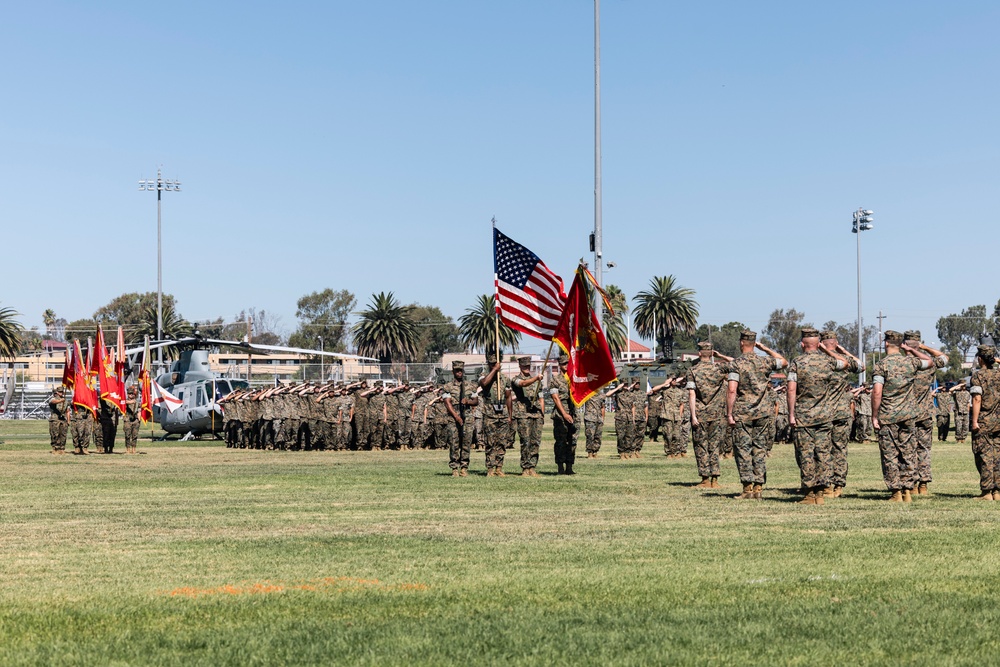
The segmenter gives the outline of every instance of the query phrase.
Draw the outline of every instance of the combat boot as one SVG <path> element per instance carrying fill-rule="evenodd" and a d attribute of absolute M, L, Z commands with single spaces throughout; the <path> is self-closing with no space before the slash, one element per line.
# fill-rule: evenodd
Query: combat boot
<path fill-rule="evenodd" d="M 709 477 L 703 475 L 702 480 L 699 484 L 696 484 L 694 488 L 711 488 L 711 482 Z"/>
<path fill-rule="evenodd" d="M 803 500 L 797 502 L 800 504 L 811 505 L 817 504 L 817 495 L 814 491 L 809 491 L 806 495 Z"/>
<path fill-rule="evenodd" d="M 489 468 L 488 468 L 486 476 L 488 477 L 492 477 L 496 476 L 495 469 L 496 468 L 491 467 Z"/>
<path fill-rule="evenodd" d="M 522 471 L 521 476 L 524 477 L 531 477 L 531 468 L 523 468 Z"/>
<path fill-rule="evenodd" d="M 501 467 L 497 467 L 493 470 L 495 471 L 495 476 L 500 477 L 506 477 L 505 473 Z"/>
<path fill-rule="evenodd" d="M 931 495 L 929 490 L 929 486 L 927 482 L 920 482 L 917 488 L 917 495 Z"/>
<path fill-rule="evenodd" d="M 468 469 L 466 468 L 461 468 L 459 472 L 459 476 L 462 477 L 467 477 L 468 475 Z"/>
<path fill-rule="evenodd" d="M 561 474 L 559 475 L 565 474 L 564 464 L 560 462 L 561 463 L 557 463 L 557 474 Z"/>
<path fill-rule="evenodd" d="M 892 494 L 888 500 L 890 502 L 903 502 L 903 495 L 901 490 L 893 490 Z"/>
<path fill-rule="evenodd" d="M 753 488 L 753 498 L 758 500 L 762 499 L 763 484 L 755 484 Z"/>
<path fill-rule="evenodd" d="M 754 484 L 743 484 L 743 490 L 741 494 L 737 496 L 737 499 L 752 499 L 754 495 Z"/>
<path fill-rule="evenodd" d="M 902 494 L 902 498 L 904 503 L 912 502 L 912 495 L 910 489 L 903 489 Z"/>
<path fill-rule="evenodd" d="M 992 500 L 996 499 L 996 492 L 992 491 L 985 491 L 979 496 L 975 497 L 976 500 Z"/>
<path fill-rule="evenodd" d="M 830 498 L 837 497 L 835 488 L 832 486 L 828 486 L 823 488 L 822 495 L 824 497 L 828 497 Z"/>
<path fill-rule="evenodd" d="M 718 476 L 712 476 L 711 479 L 711 488 L 719 488 Z"/>
<path fill-rule="evenodd" d="M 452 472 L 452 477 L 459 477 L 460 475 L 458 469 L 453 469 Z"/>
<path fill-rule="evenodd" d="M 994 489 L 992 492 L 993 499 L 996 500 L 1000 500 L 1000 489 Z"/>
<path fill-rule="evenodd" d="M 843 487 L 839 486 L 836 486 L 834 490 L 834 498 L 838 498 L 842 497 Z"/>
<path fill-rule="evenodd" d="M 565 466 L 565 474 L 568 475 L 573 475 L 576 473 L 573 469 L 573 465 L 570 463 L 566 463 Z"/>

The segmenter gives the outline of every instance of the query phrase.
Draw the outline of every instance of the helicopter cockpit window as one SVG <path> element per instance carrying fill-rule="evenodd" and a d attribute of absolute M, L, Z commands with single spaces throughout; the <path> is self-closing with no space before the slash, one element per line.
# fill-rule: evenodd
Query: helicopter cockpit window
<path fill-rule="evenodd" d="M 206 383 L 202 386 L 204 387 L 204 392 L 207 396 L 207 399 L 210 403 L 212 401 L 215 394 L 215 383 Z M 225 391 L 221 392 L 224 395 Z"/>

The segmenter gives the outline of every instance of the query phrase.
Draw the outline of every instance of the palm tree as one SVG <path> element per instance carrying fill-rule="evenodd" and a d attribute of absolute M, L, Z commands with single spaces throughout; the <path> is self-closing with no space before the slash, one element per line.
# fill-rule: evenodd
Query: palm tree
<path fill-rule="evenodd" d="M 627 298 L 621 288 L 614 284 L 610 284 L 604 289 L 612 306 L 617 314 L 623 314 L 629 312 L 628 302 Z"/>
<path fill-rule="evenodd" d="M 613 314 L 607 310 L 603 310 L 603 326 L 606 339 L 613 358 L 620 359 L 622 354 L 625 350 L 627 334 L 626 328 L 622 313 L 615 306 L 615 313 Z"/>
<path fill-rule="evenodd" d="M 368 309 L 361 313 L 361 319 L 352 329 L 353 340 L 359 354 L 378 358 L 381 364 L 390 364 L 394 361 L 406 361 L 414 356 L 419 335 L 416 326 L 408 315 L 411 307 L 401 306 L 392 293 L 381 292 L 373 296 Z"/>
<path fill-rule="evenodd" d="M 178 339 L 190 336 L 193 332 L 193 326 L 175 311 L 172 304 L 164 302 L 162 312 L 162 334 L 165 339 Z M 131 345 L 141 343 L 146 335 L 150 336 L 151 340 L 155 340 L 157 336 L 157 309 L 155 303 L 143 309 L 142 320 L 138 328 L 130 332 L 126 330 L 125 337 Z M 176 358 L 179 352 L 174 346 L 165 348 L 164 354 L 169 358 Z"/>
<path fill-rule="evenodd" d="M 21 346 L 21 334 L 24 329 L 20 322 L 13 319 L 20 314 L 10 308 L 0 308 L 0 358 L 12 358 L 16 356 Z"/>
<path fill-rule="evenodd" d="M 459 329 L 463 345 L 468 349 L 491 349 L 496 346 L 495 311 L 495 295 L 480 295 L 472 308 L 466 309 L 466 314 L 459 318 Z M 501 351 L 505 348 L 516 349 L 522 334 L 500 321 L 499 326 L 499 336 Z"/>
<path fill-rule="evenodd" d="M 683 331 L 690 334 L 694 332 L 699 312 L 697 302 L 693 299 L 694 290 L 677 285 L 675 277 L 670 275 L 663 277 L 654 277 L 650 283 L 650 289 L 636 295 L 637 306 L 634 312 L 634 322 L 635 330 L 644 337 L 653 337 L 666 358 L 673 358 L 673 340 L 675 331 Z"/>
<path fill-rule="evenodd" d="M 43 313 L 43 322 L 46 327 L 46 336 L 53 337 L 53 329 L 57 319 L 54 310 L 50 309 L 46 309 Z"/>
<path fill-rule="evenodd" d="M 603 311 L 603 325 L 607 341 L 613 358 L 621 358 L 622 353 L 626 351 L 628 333 L 625 324 L 625 315 L 629 310 L 627 297 L 620 287 L 614 284 L 609 284 L 604 290 L 614 310 L 614 316 L 607 309 Z"/>

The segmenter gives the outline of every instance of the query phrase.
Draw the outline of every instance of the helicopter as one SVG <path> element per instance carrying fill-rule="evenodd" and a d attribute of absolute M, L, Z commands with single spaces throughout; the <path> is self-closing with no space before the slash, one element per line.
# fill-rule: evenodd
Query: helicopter
<path fill-rule="evenodd" d="M 225 419 L 217 401 L 235 390 L 249 388 L 247 380 L 227 378 L 211 370 L 208 347 L 228 347 L 249 353 L 266 355 L 275 352 L 304 354 L 340 359 L 377 362 L 374 358 L 349 354 L 311 350 L 293 347 L 257 344 L 206 338 L 196 335 L 175 340 L 151 342 L 149 350 L 172 347 L 182 349 L 179 359 L 171 363 L 167 371 L 155 378 L 157 383 L 181 401 L 181 405 L 171 411 L 158 405 L 153 406 L 153 418 L 165 432 L 164 439 L 171 434 L 181 434 L 184 441 L 207 433 L 214 436 L 222 430 Z M 130 374 L 138 368 L 136 360 L 145 351 L 143 347 L 128 349 Z"/>

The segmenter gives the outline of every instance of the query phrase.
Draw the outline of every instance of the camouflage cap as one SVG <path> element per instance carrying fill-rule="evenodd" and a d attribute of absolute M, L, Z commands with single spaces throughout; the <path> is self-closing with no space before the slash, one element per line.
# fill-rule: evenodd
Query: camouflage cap
<path fill-rule="evenodd" d="M 452 363 L 452 370 L 464 370 L 464 368 L 465 362 L 461 360 L 454 360 Z"/>
<path fill-rule="evenodd" d="M 531 356 L 525 356 L 517 359 L 519 367 L 523 368 L 527 368 L 531 366 Z"/>
<path fill-rule="evenodd" d="M 821 335 L 819 331 L 813 327 L 804 327 L 800 329 L 801 339 L 810 338 L 817 338 Z"/>
<path fill-rule="evenodd" d="M 903 333 L 903 341 L 915 341 L 919 343 L 921 340 L 921 334 L 919 330 L 909 330 Z"/>
<path fill-rule="evenodd" d="M 740 341 L 748 341 L 755 342 L 757 337 L 757 333 L 748 329 L 746 329 L 741 332 L 740 337 Z"/>
<path fill-rule="evenodd" d="M 836 332 L 832 330 L 822 330 L 820 334 L 821 341 L 830 340 L 837 340 L 838 337 Z"/>
<path fill-rule="evenodd" d="M 64 393 L 65 391 L 65 387 L 61 385 L 57 387 L 56 387 L 54 391 L 54 393 Z"/>
<path fill-rule="evenodd" d="M 996 357 L 996 347 L 989 345 L 980 345 L 977 349 L 977 356 L 981 358 L 987 359 L 991 359 Z"/>
<path fill-rule="evenodd" d="M 713 351 L 713 344 L 709 341 L 703 341 L 696 344 L 699 351 Z"/>
<path fill-rule="evenodd" d="M 559 354 L 558 359 L 558 363 L 561 364 L 565 364 L 569 362 L 569 356 L 564 352 L 563 352 Z"/>
<path fill-rule="evenodd" d="M 485 360 L 487 364 L 492 365 L 497 364 L 497 354 L 495 350 L 490 349 L 486 351 L 485 356 Z"/>
<path fill-rule="evenodd" d="M 893 330 L 888 330 L 884 332 L 884 339 L 886 343 L 897 345 L 901 344 L 903 341 L 903 334 L 897 331 Z"/>

